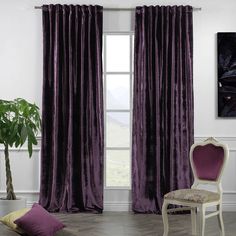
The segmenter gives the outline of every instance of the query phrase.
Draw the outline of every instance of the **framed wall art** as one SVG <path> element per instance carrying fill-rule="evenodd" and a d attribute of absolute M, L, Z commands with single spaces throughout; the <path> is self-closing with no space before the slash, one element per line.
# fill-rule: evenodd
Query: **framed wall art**
<path fill-rule="evenodd" d="M 218 61 L 218 117 L 236 117 L 236 33 L 232 33 L 234 32 L 226 33 L 221 32 L 217 34 Z"/>

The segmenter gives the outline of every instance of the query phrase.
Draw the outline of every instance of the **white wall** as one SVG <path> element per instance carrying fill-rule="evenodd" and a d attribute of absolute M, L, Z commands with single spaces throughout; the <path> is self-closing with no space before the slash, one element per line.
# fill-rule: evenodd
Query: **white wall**
<path fill-rule="evenodd" d="M 18 97 L 22 97 L 36 103 L 41 107 L 42 77 L 42 38 L 41 11 L 33 9 L 35 5 L 40 5 L 49 3 L 86 4 L 98 4 L 108 7 L 134 7 L 137 5 L 157 5 L 184 5 L 188 4 L 197 7 L 202 7 L 202 11 L 194 12 L 194 89 L 195 111 L 195 136 L 197 140 L 202 139 L 208 136 L 216 136 L 225 142 L 230 144 L 231 149 L 230 160 L 230 165 L 228 165 L 228 171 L 224 178 L 225 196 L 225 207 L 236 210 L 236 186 L 235 181 L 236 159 L 236 119 L 222 119 L 217 118 L 216 61 L 216 32 L 236 32 L 236 0 L 197 0 L 182 0 L 168 1 L 164 0 L 154 1 L 128 0 L 123 1 L 107 0 L 85 0 L 75 1 L 47 0 L 43 1 L 35 0 L 0 0 L 0 98 L 5 99 L 12 99 Z M 28 195 L 29 199 L 33 200 L 37 199 L 38 183 L 38 176 L 39 150 L 34 155 L 33 160 L 29 160 L 24 157 L 19 157 L 26 151 L 24 149 L 19 153 L 13 152 L 12 162 L 16 169 L 15 183 L 16 189 L 24 195 Z M 125 31 L 133 29 L 133 19 L 134 15 L 127 12 L 104 12 L 104 31 L 117 30 Z M 130 191 L 106 190 L 105 195 L 106 205 L 107 209 L 125 209 L 129 206 L 130 198 Z M 0 189 L 3 189 L 2 176 L 0 176 L 1 180 L 1 184 Z M 2 158 L 2 151 L 0 155 Z"/>

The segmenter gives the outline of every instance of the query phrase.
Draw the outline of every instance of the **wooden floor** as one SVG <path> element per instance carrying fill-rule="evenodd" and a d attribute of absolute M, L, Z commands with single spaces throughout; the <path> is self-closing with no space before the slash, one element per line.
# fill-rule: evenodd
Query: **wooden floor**
<path fill-rule="evenodd" d="M 75 214 L 71 215 L 65 214 L 55 214 L 58 218 L 62 220 L 76 235 L 81 236 L 158 236 L 163 234 L 163 227 L 162 220 L 161 216 L 157 215 L 147 214 L 149 215 L 141 214 L 136 214 L 125 212 L 120 213 L 118 212 L 105 212 L 102 214 Z M 186 236 L 191 235 L 191 226 L 190 215 L 170 215 L 169 218 L 170 226 L 171 226 L 169 235 L 178 236 Z M 223 215 L 225 226 L 226 232 L 226 236 L 236 236 L 236 212 L 228 212 Z M 205 236 L 216 236 L 220 235 L 219 230 L 217 219 L 218 218 L 214 217 L 206 220 L 206 227 Z"/>

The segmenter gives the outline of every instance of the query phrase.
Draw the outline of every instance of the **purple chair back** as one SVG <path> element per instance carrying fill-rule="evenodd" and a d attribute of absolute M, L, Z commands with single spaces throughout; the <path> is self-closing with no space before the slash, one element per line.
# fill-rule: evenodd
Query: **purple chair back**
<path fill-rule="evenodd" d="M 195 174 L 198 179 L 202 180 L 213 181 L 217 181 L 219 176 L 220 176 L 221 171 L 224 164 L 225 153 L 224 152 L 224 148 L 220 146 L 216 146 L 212 144 L 207 144 L 203 146 L 200 145 L 195 147 L 192 153 L 192 164 L 195 171 Z"/>

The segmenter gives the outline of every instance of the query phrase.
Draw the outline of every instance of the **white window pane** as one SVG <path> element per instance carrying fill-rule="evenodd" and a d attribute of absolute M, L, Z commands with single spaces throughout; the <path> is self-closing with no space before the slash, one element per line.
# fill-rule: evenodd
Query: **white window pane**
<path fill-rule="evenodd" d="M 130 113 L 128 112 L 107 112 L 106 121 L 107 125 L 106 130 L 107 131 L 106 136 L 106 146 L 109 147 L 129 147 L 130 143 Z"/>
<path fill-rule="evenodd" d="M 129 109 L 130 105 L 130 76 L 128 75 L 107 75 L 107 101 L 107 109 Z"/>
<path fill-rule="evenodd" d="M 128 35 L 107 35 L 106 42 L 106 53 L 107 55 L 106 60 L 107 72 L 129 72 L 130 70 L 130 36 Z"/>
<path fill-rule="evenodd" d="M 106 155 L 106 186 L 109 187 L 115 187 L 119 186 L 126 187 L 130 187 L 130 151 L 128 150 L 107 150 Z"/>

